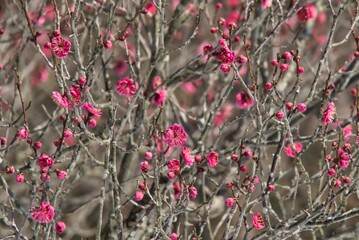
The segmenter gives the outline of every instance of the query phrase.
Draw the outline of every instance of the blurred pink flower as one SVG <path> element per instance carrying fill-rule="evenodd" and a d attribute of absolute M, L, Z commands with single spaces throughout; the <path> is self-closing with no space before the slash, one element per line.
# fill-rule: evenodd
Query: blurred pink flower
<path fill-rule="evenodd" d="M 248 94 L 244 92 L 241 92 L 236 95 L 236 103 L 239 109 L 248 109 L 254 106 L 254 101 Z"/>
<path fill-rule="evenodd" d="M 32 85 L 35 86 L 36 86 L 47 81 L 48 79 L 49 72 L 47 68 L 46 67 L 38 70 L 37 70 L 32 79 Z"/>
<path fill-rule="evenodd" d="M 310 4 L 306 4 L 305 6 L 300 9 L 297 13 L 298 20 L 302 23 L 306 23 L 308 20 L 315 19 L 317 15 L 317 10 L 315 6 L 316 5 Z"/>
<path fill-rule="evenodd" d="M 226 21 L 226 27 L 228 27 L 232 24 L 238 25 L 237 24 L 240 18 L 240 11 L 238 10 L 233 10 L 235 11 L 230 11 L 227 16 Z"/>
<path fill-rule="evenodd" d="M 167 91 L 164 89 L 158 89 L 155 93 L 153 99 L 154 103 L 159 106 L 162 106 L 165 101 L 167 97 Z"/>
<path fill-rule="evenodd" d="M 233 8 L 238 6 L 241 2 L 240 0 L 226 0 L 226 4 L 228 7 L 232 7 Z"/>
<path fill-rule="evenodd" d="M 125 74 L 127 72 L 128 68 L 128 64 L 123 60 L 118 60 L 114 68 L 114 69 L 116 73 L 116 74 L 121 75 Z"/>
<path fill-rule="evenodd" d="M 267 8 L 271 7 L 272 3 L 272 0 L 262 0 L 261 7 L 263 8 Z"/>
<path fill-rule="evenodd" d="M 214 126 L 217 127 L 219 126 L 231 115 L 233 107 L 231 104 L 226 104 L 221 108 L 220 113 L 216 114 L 214 118 Z"/>
<path fill-rule="evenodd" d="M 197 88 L 194 83 L 190 82 L 186 82 L 182 84 L 181 88 L 186 92 L 189 94 L 195 94 L 196 92 L 196 88 Z"/>

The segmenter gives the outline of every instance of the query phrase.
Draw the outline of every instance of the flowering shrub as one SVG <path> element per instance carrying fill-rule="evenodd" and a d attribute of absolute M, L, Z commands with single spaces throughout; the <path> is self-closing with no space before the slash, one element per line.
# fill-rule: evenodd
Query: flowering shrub
<path fill-rule="evenodd" d="M 282 1 L 263 0 L 245 1 L 144 0 L 122 1 L 87 0 L 47 1 L 3 0 L 0 6 L 0 239 L 277 239 L 354 239 L 358 237 L 359 205 L 358 195 L 359 115 L 359 2 L 354 0 Z"/>

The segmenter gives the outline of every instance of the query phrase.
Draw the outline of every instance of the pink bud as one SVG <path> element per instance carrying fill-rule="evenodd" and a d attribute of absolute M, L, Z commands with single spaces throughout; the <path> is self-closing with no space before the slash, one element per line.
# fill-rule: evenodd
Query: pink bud
<path fill-rule="evenodd" d="M 275 67 L 278 65 L 278 61 L 275 59 L 274 58 L 271 62 L 271 64 L 274 68 Z"/>
<path fill-rule="evenodd" d="M 235 199 L 233 198 L 228 198 L 225 200 L 225 204 L 226 206 L 231 208 L 232 207 L 235 205 Z"/>
<path fill-rule="evenodd" d="M 151 160 L 153 156 L 153 153 L 148 151 L 145 153 L 145 157 L 143 157 L 147 160 Z"/>
<path fill-rule="evenodd" d="M 242 154 L 245 156 L 249 158 L 251 158 L 253 154 L 251 150 L 247 150 Z"/>
<path fill-rule="evenodd" d="M 4 137 L 0 137 L 0 144 L 1 146 L 5 146 L 7 143 L 7 139 Z"/>
<path fill-rule="evenodd" d="M 271 192 L 275 190 L 275 186 L 273 185 L 268 185 L 267 189 L 268 189 L 269 192 Z"/>
<path fill-rule="evenodd" d="M 216 6 L 216 13 L 218 13 L 222 8 L 222 3 L 217 3 Z"/>
<path fill-rule="evenodd" d="M 143 199 L 144 195 L 145 194 L 141 191 L 137 191 L 136 190 L 135 195 L 134 197 L 136 201 L 141 201 Z"/>
<path fill-rule="evenodd" d="M 169 180 L 173 180 L 176 176 L 177 175 L 173 172 L 171 171 L 167 173 L 167 176 Z"/>
<path fill-rule="evenodd" d="M 328 175 L 331 177 L 335 176 L 336 172 L 337 171 L 333 168 L 330 168 L 328 171 Z"/>
<path fill-rule="evenodd" d="M 247 57 L 246 57 L 243 55 L 239 55 L 236 60 L 238 60 L 236 61 L 240 64 L 244 64 L 248 61 Z"/>
<path fill-rule="evenodd" d="M 139 183 L 138 186 L 138 188 L 142 190 L 146 190 L 147 187 L 145 183 L 141 182 L 143 183 Z"/>
<path fill-rule="evenodd" d="M 226 40 L 224 39 L 219 39 L 218 42 L 219 45 L 222 46 L 226 46 Z"/>
<path fill-rule="evenodd" d="M 175 233 L 171 233 L 170 236 L 169 236 L 171 240 L 178 240 L 179 238 L 177 234 Z"/>
<path fill-rule="evenodd" d="M 293 57 L 292 56 L 290 52 L 287 51 L 283 53 L 282 58 L 288 61 L 289 60 Z"/>
<path fill-rule="evenodd" d="M 297 68 L 297 74 L 299 75 L 303 73 L 304 73 L 304 68 L 300 66 Z"/>
<path fill-rule="evenodd" d="M 351 180 L 349 177 L 343 176 L 342 179 L 343 177 L 343 182 L 346 184 L 350 184 Z"/>
<path fill-rule="evenodd" d="M 240 169 L 241 172 L 246 172 L 247 171 L 247 167 L 245 166 L 241 166 Z"/>
<path fill-rule="evenodd" d="M 232 162 L 233 161 L 237 161 L 238 159 L 238 155 L 236 154 L 232 154 L 231 157 Z"/>
<path fill-rule="evenodd" d="M 64 222 L 60 221 L 56 223 L 55 228 L 57 233 L 62 233 L 64 232 L 66 228 L 66 224 Z"/>
<path fill-rule="evenodd" d="M 283 111 L 279 111 L 275 114 L 278 120 L 283 120 L 285 115 Z"/>
<path fill-rule="evenodd" d="M 150 166 L 151 165 L 147 162 L 149 161 L 144 161 L 140 163 L 140 167 L 141 171 L 146 172 L 149 170 Z"/>
<path fill-rule="evenodd" d="M 97 123 L 97 121 L 95 119 L 91 118 L 88 123 L 88 125 L 91 129 L 92 128 L 96 127 Z"/>
<path fill-rule="evenodd" d="M 51 49 L 51 44 L 52 46 L 51 42 L 47 42 L 44 44 L 44 48 L 47 49 Z"/>
<path fill-rule="evenodd" d="M 56 174 L 58 179 L 62 180 L 66 178 L 68 174 L 67 173 L 66 171 L 56 169 Z"/>
<path fill-rule="evenodd" d="M 108 40 L 103 43 L 103 44 L 106 49 L 111 49 L 113 45 L 111 41 L 109 40 Z"/>
<path fill-rule="evenodd" d="M 194 187 L 190 187 L 189 190 L 189 195 L 190 199 L 195 199 L 196 198 L 198 193 L 197 194 L 197 189 Z"/>
<path fill-rule="evenodd" d="M 85 85 L 87 81 L 85 77 L 80 77 L 78 81 L 79 81 L 79 84 L 83 86 L 84 85 Z"/>
<path fill-rule="evenodd" d="M 221 64 L 220 69 L 222 72 L 226 74 L 227 73 L 230 71 L 230 65 L 228 64 L 223 64 L 225 63 Z"/>
<path fill-rule="evenodd" d="M 259 177 L 258 176 L 254 176 L 253 180 L 253 184 L 255 184 L 259 183 Z"/>
<path fill-rule="evenodd" d="M 66 129 L 68 130 L 65 130 L 63 136 L 64 134 L 64 138 L 69 138 L 73 137 L 73 134 L 71 130 L 70 129 Z"/>
<path fill-rule="evenodd" d="M 300 112 L 304 112 L 308 109 L 307 108 L 306 104 L 302 103 L 299 103 L 297 106 L 297 110 Z"/>
<path fill-rule="evenodd" d="M 337 187 L 341 187 L 342 183 L 338 178 L 336 181 L 335 179 L 334 186 Z"/>
<path fill-rule="evenodd" d="M 271 90 L 273 86 L 272 83 L 268 82 L 265 84 L 266 91 L 267 90 Z"/>
<path fill-rule="evenodd" d="M 211 33 L 213 34 L 217 32 L 218 30 L 218 28 L 216 27 L 212 27 L 210 30 Z"/>
<path fill-rule="evenodd" d="M 294 104 L 291 102 L 287 102 L 285 105 L 288 110 L 294 110 Z"/>
<path fill-rule="evenodd" d="M 25 178 L 25 177 L 23 173 L 20 173 L 16 176 L 15 181 L 16 179 L 16 183 L 20 183 L 24 182 Z"/>
<path fill-rule="evenodd" d="M 198 163 L 200 163 L 202 161 L 202 157 L 200 155 L 196 155 L 195 157 L 195 161 Z"/>
<path fill-rule="evenodd" d="M 61 34 L 60 30 L 57 29 L 53 31 L 53 37 L 57 37 L 61 35 Z"/>
<path fill-rule="evenodd" d="M 23 128 L 19 130 L 18 131 L 17 133 L 17 137 L 19 140 L 23 140 L 27 138 L 29 134 L 28 130 L 24 128 Z"/>
<path fill-rule="evenodd" d="M 42 143 L 40 141 L 36 141 L 34 144 L 34 148 L 39 149 L 42 147 Z"/>
<path fill-rule="evenodd" d="M 282 63 L 280 66 L 281 71 L 284 72 L 288 70 L 289 69 L 289 65 L 288 64 Z"/>

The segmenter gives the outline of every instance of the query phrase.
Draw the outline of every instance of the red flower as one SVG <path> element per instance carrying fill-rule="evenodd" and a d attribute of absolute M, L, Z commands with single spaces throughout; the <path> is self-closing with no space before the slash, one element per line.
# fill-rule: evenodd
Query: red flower
<path fill-rule="evenodd" d="M 178 181 L 174 183 L 173 182 L 173 187 L 175 199 L 179 199 L 181 191 L 181 185 L 179 181 Z"/>
<path fill-rule="evenodd" d="M 265 227 L 265 223 L 264 223 L 262 215 L 259 213 L 255 213 L 253 216 L 253 224 L 254 228 L 259 230 Z"/>
<path fill-rule="evenodd" d="M 182 145 L 186 142 L 187 136 L 187 135 L 183 127 L 180 125 L 176 123 L 175 123 L 166 130 L 163 136 L 163 139 L 166 144 L 171 147 L 178 147 Z"/>
<path fill-rule="evenodd" d="M 176 159 L 171 159 L 171 160 L 167 162 L 167 166 L 170 171 L 173 171 L 180 170 L 180 161 Z"/>
<path fill-rule="evenodd" d="M 198 193 L 196 188 L 195 187 L 191 187 L 187 190 L 189 191 L 189 195 L 190 199 L 195 199 L 196 198 Z"/>
<path fill-rule="evenodd" d="M 50 167 L 54 164 L 54 160 L 49 156 L 47 154 L 43 153 L 38 159 L 38 164 L 41 169 L 44 169 Z"/>
<path fill-rule="evenodd" d="M 327 108 L 324 112 L 323 116 L 322 121 L 325 125 L 327 125 L 333 121 L 335 113 L 336 113 L 336 108 L 334 103 L 332 102 L 330 102 Z"/>
<path fill-rule="evenodd" d="M 136 87 L 132 78 L 125 77 L 125 78 L 118 81 L 116 85 L 116 91 L 117 91 L 119 95 L 123 95 L 129 97 L 133 96 L 136 92 Z"/>
<path fill-rule="evenodd" d="M 290 145 L 286 147 L 284 147 L 284 151 L 286 152 L 287 156 L 294 158 L 295 158 L 296 154 L 297 153 L 301 152 L 303 148 L 303 145 L 301 143 L 297 142 L 298 143 L 294 143 L 295 153 L 293 150 L 291 146 Z"/>
<path fill-rule="evenodd" d="M 56 36 L 58 37 L 53 37 L 51 41 L 51 46 L 54 53 L 57 58 L 66 58 L 71 48 L 71 42 L 68 40 L 67 40 L 60 36 Z"/>
<path fill-rule="evenodd" d="M 215 53 L 218 59 L 223 63 L 230 63 L 234 62 L 235 56 L 235 55 L 231 50 L 226 47 L 222 47 L 219 52 L 217 52 Z"/>
<path fill-rule="evenodd" d="M 55 214 L 54 209 L 50 204 L 50 203 L 45 201 L 41 203 L 39 207 L 36 207 L 31 210 L 30 216 L 35 220 L 41 223 L 48 223 L 52 221 L 54 217 Z"/>
<path fill-rule="evenodd" d="M 68 109 L 73 110 L 74 108 L 70 101 L 67 97 L 66 95 L 61 95 L 59 92 L 55 91 L 53 92 L 52 93 L 52 100 L 59 106 L 63 108 L 70 108 Z"/>
<path fill-rule="evenodd" d="M 83 109 L 92 115 L 93 118 L 99 118 L 101 115 L 102 114 L 100 109 L 95 108 L 90 104 L 92 103 L 86 102 L 84 104 L 83 102 L 82 109 Z"/>
<path fill-rule="evenodd" d="M 218 153 L 214 152 L 210 152 L 207 156 L 207 161 L 209 166 L 212 167 L 216 167 L 214 166 L 218 165 L 219 157 Z"/>
<path fill-rule="evenodd" d="M 194 157 L 191 153 L 191 151 L 188 147 L 184 146 L 183 145 L 181 153 L 184 160 L 186 164 L 186 165 L 191 166 L 193 165 L 194 161 Z"/>

